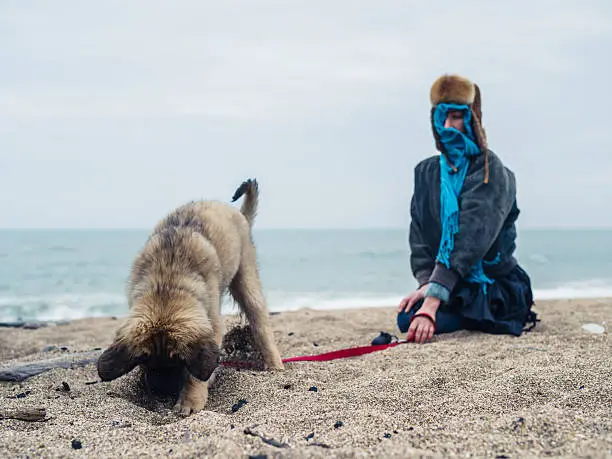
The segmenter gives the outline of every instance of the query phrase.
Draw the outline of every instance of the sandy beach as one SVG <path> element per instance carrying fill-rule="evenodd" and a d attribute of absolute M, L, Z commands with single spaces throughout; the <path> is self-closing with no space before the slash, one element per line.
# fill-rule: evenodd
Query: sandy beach
<path fill-rule="evenodd" d="M 172 401 L 146 399 L 138 383 L 138 370 L 111 383 L 100 383 L 94 364 L 70 369 L 55 369 L 18 383 L 0 383 L 0 406 L 4 411 L 45 406 L 47 418 L 39 423 L 10 419 L 0 420 L 0 457 L 421 457 L 538 457 L 612 457 L 612 351 L 608 334 L 612 316 L 612 299 L 590 300 L 539 301 L 535 309 L 542 320 L 535 329 L 519 338 L 462 331 L 437 338 L 427 345 L 404 344 L 365 356 L 329 362 L 291 362 L 282 373 L 220 368 L 205 410 L 184 419 L 171 413 Z M 319 353 L 367 344 L 381 331 L 397 333 L 394 308 L 373 308 L 356 310 L 322 311 L 307 309 L 270 316 L 282 357 Z M 86 319 L 33 330 L 0 328 L 0 369 L 27 362 L 62 357 L 108 346 L 121 319 Z M 583 323 L 605 323 L 606 333 L 594 335 L 582 329 Z M 238 316 L 226 316 L 227 328 L 243 323 Z"/>

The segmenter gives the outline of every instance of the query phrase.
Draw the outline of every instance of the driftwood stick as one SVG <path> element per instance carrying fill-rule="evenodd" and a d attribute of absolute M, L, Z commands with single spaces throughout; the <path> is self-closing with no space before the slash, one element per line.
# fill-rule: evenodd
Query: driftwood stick
<path fill-rule="evenodd" d="M 58 358 L 42 360 L 14 366 L 10 367 L 0 368 L 0 381 L 21 382 L 31 377 L 56 368 L 65 368 L 67 369 L 81 367 L 96 362 L 102 351 L 87 352 L 70 354 Z"/>
<path fill-rule="evenodd" d="M 247 435 L 258 437 L 265 443 L 275 447 L 282 448 L 288 448 L 291 446 L 283 442 L 281 442 L 272 438 L 265 437 L 265 436 L 254 431 L 250 428 L 245 428 L 243 432 Z"/>
<path fill-rule="evenodd" d="M 36 408 L 25 408 L 13 410 L 0 409 L 0 420 L 9 419 L 13 419 L 31 422 L 34 422 L 44 420 L 46 416 L 46 409 L 43 407 L 38 407 Z"/>

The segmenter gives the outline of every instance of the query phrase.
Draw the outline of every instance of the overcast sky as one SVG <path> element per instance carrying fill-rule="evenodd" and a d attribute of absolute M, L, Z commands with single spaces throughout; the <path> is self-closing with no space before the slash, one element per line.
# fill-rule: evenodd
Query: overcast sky
<path fill-rule="evenodd" d="M 612 226 L 612 142 L 611 131 L 612 7 L 611 1 L 515 0 L 511 2 L 459 1 L 255 0 L 233 1 L 176 0 L 36 1 L 0 1 L 0 227 L 150 227 L 174 206 L 195 198 L 229 199 L 245 177 L 256 177 L 261 185 L 261 204 L 257 227 L 407 227 L 415 163 L 435 152 L 429 121 L 429 89 L 434 79 L 445 72 L 461 73 L 479 83 L 483 96 L 483 120 L 490 146 L 517 175 L 522 228 Z"/>

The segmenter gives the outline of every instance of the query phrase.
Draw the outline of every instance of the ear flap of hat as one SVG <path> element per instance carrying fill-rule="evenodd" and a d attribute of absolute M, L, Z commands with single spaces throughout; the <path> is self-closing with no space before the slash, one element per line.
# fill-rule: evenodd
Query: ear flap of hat
<path fill-rule="evenodd" d="M 471 105 L 473 112 L 476 116 L 481 124 L 482 122 L 482 107 L 481 94 L 480 89 L 478 85 L 474 83 L 473 85 L 475 90 L 475 95 L 473 103 Z"/>
<path fill-rule="evenodd" d="M 484 183 L 488 183 L 489 179 L 488 149 L 486 133 L 482 124 L 482 108 L 481 91 L 477 84 L 474 83 L 475 93 L 474 101 L 471 106 L 472 116 L 472 128 L 475 138 L 476 143 L 485 156 L 485 172 Z"/>
<path fill-rule="evenodd" d="M 480 88 L 474 82 L 475 95 L 473 103 L 471 104 L 472 120 L 472 130 L 474 134 L 476 143 L 482 152 L 486 152 L 488 148 L 487 142 L 486 133 L 482 125 L 482 104 Z"/>

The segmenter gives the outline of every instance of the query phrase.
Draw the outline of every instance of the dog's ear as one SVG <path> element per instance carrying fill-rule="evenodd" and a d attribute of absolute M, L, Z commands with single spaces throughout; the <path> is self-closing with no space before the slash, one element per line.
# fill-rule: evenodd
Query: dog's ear
<path fill-rule="evenodd" d="M 101 354 L 98 360 L 97 365 L 98 374 L 102 381 L 111 381 L 129 372 L 142 361 L 135 355 L 127 344 L 115 342 Z"/>
<path fill-rule="evenodd" d="M 216 368 L 219 364 L 220 358 L 220 351 L 218 345 L 213 342 L 201 342 L 193 345 L 190 352 L 189 357 L 185 359 L 185 363 L 188 370 L 193 376 L 200 380 L 205 381 L 209 379 Z"/>

